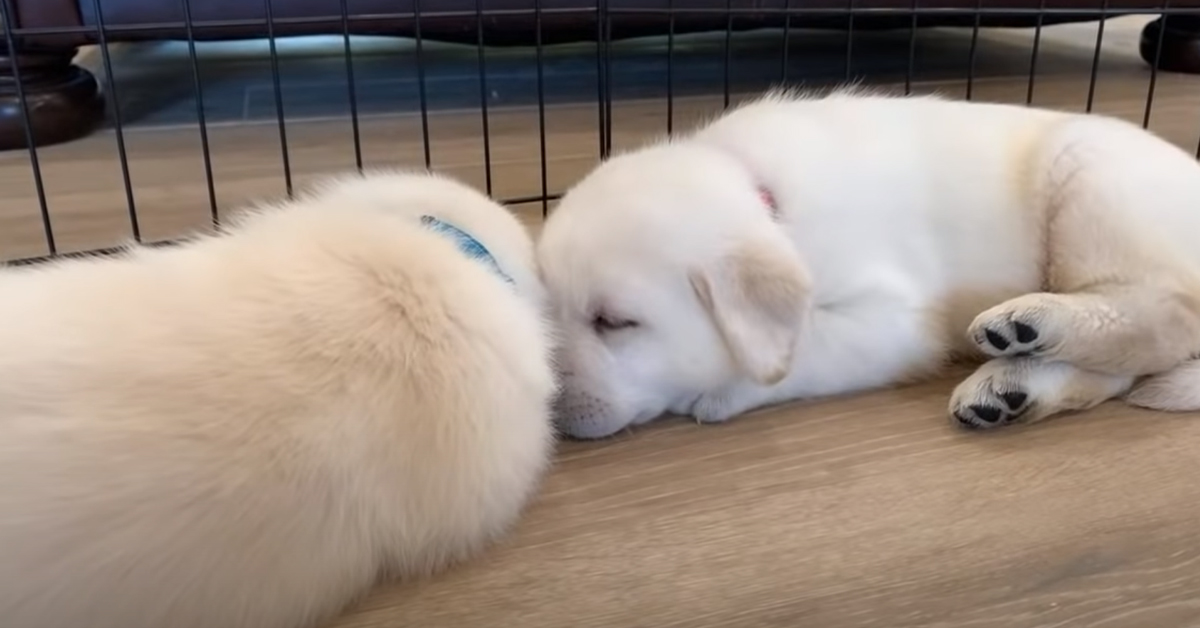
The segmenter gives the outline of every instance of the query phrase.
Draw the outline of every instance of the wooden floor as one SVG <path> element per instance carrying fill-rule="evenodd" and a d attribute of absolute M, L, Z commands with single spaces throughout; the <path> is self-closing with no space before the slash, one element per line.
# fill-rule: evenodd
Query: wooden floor
<path fill-rule="evenodd" d="M 548 628 L 668 627 L 891 628 L 1180 628 L 1200 626 L 1200 484 L 1195 480 L 1200 448 L 1200 418 L 1139 412 L 1115 404 L 1023 429 L 980 435 L 952 428 L 944 417 L 951 381 L 761 412 L 715 427 L 674 420 L 600 444 L 566 443 L 539 500 L 507 543 L 475 561 L 422 585 L 385 587 L 334 627 L 438 626 Z"/>
<path fill-rule="evenodd" d="M 330 628 L 381 628 L 395 626 L 522 628 L 773 626 L 787 628 L 1187 628 L 1200 621 L 1200 417 L 1139 412 L 1114 403 L 1077 416 L 991 434 L 968 434 L 951 427 L 944 417 L 951 381 L 763 411 L 716 427 L 671 420 L 600 443 L 565 443 L 539 498 L 512 536 L 476 560 L 426 582 L 384 586 Z M 58 243 L 65 250 L 110 245 L 128 237 L 127 205 L 111 133 L 41 152 Z M 209 205 L 195 128 L 132 131 L 126 138 L 143 236 L 153 241 L 207 226 Z M 219 203 L 223 210 L 283 191 L 277 130 L 272 123 L 210 128 Z M 492 111 L 493 190 L 500 197 L 538 195 L 542 188 L 536 110 Z M 1043 42 L 1045 54 L 1059 58 L 1039 73 L 1034 103 L 1081 111 L 1086 104 L 1095 24 L 1057 30 Z M 1141 122 L 1151 75 L 1134 54 L 1138 23 L 1111 23 L 1094 109 Z M 547 189 L 557 193 L 596 163 L 596 106 L 555 106 L 547 111 Z M 0 258 L 44 254 L 37 203 L 24 154 L 0 155 Z M 297 182 L 354 164 L 347 120 L 297 122 L 289 125 L 289 149 Z M 435 166 L 481 186 L 484 172 L 478 111 L 435 114 L 430 120 Z M 1200 77 L 1158 75 L 1151 128 L 1191 151 L 1200 139 Z M 1002 32 L 983 36 L 1001 51 L 972 87 L 977 99 L 1024 103 L 1029 32 Z M 419 118 L 395 116 L 363 120 L 366 160 L 371 166 L 422 162 Z M 630 146 L 665 129 L 665 105 L 657 102 L 614 102 L 614 148 Z M 676 102 L 676 123 L 682 127 L 719 107 L 719 97 Z M 917 90 L 964 94 L 964 81 L 918 84 Z M 517 208 L 533 227 L 539 223 L 541 205 Z"/>

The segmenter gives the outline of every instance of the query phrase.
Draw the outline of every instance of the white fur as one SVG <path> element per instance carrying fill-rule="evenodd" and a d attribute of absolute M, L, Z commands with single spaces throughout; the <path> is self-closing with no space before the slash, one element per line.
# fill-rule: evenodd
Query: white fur
<path fill-rule="evenodd" d="M 294 201 L 256 209 L 221 234 L 174 248 L 133 250 L 114 258 L 95 258 L 0 271 L 0 623 L 7 628 L 297 628 L 328 619 L 384 575 L 415 578 L 467 556 L 508 529 L 533 493 L 553 449 L 550 405 L 555 389 L 531 241 L 514 217 L 482 195 L 450 180 L 421 174 L 383 174 L 337 179 Z M 516 287 L 417 222 L 422 213 L 450 221 L 487 245 Z"/>
<path fill-rule="evenodd" d="M 757 407 L 793 399 L 858 391 L 928 375 L 957 354 L 996 358 L 955 393 L 950 412 L 967 426 L 988 427 L 1091 406 L 1128 389 L 1136 377 L 1175 369 L 1200 349 L 1200 169 L 1190 155 L 1139 129 L 1118 120 L 1013 106 L 888 97 L 843 90 L 821 99 L 776 92 L 721 117 L 691 134 L 611 158 L 569 191 L 546 225 L 539 246 L 539 262 L 564 332 L 561 429 L 577 437 L 600 437 L 671 411 L 717 422 Z M 1200 394 L 1179 390 L 1200 385 L 1199 368 L 1160 383 L 1142 404 L 1175 409 L 1191 407 Z M 742 301 L 711 305 L 689 276 L 730 277 L 730 263 L 742 269 Z M 1035 323 L 1042 334 L 1036 346 L 1017 343 L 1011 333 L 1013 321 Z M 755 375 L 755 361 L 785 360 L 785 373 L 776 381 Z M 1007 392 L 1026 394 L 1028 403 L 982 420 Z M 739 312 L 763 330 L 756 340 L 726 321 Z M 983 336 L 992 327 L 1009 335 L 1012 347 L 995 351 Z M 599 330 L 592 323 L 597 313 L 639 325 Z M 755 190 L 769 189 L 781 214 L 775 221 Z M 793 314 L 771 320 L 752 312 L 785 312 L 786 298 L 797 304 Z"/>

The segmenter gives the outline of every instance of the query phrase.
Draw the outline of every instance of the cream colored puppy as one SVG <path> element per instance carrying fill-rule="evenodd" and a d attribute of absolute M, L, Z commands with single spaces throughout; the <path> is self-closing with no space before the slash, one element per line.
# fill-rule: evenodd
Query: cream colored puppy
<path fill-rule="evenodd" d="M 571 189 L 548 221 L 539 245 L 539 262 L 565 332 L 561 428 L 576 437 L 601 437 L 669 411 L 717 422 L 766 404 L 884 386 L 931 373 L 956 354 L 991 357 L 952 393 L 950 415 L 965 427 L 988 428 L 1086 408 L 1127 392 L 1144 375 L 1128 398 L 1132 403 L 1173 410 L 1200 408 L 1200 310 L 1200 168 L 1192 156 L 1122 121 L 1021 107 L 880 96 L 844 91 L 822 98 L 775 93 L 731 112 L 693 133 L 612 158 Z"/>
<path fill-rule="evenodd" d="M 336 180 L 301 198 L 251 212 L 221 235 L 170 248 L 0 271 L 0 624 L 8 628 L 296 628 L 329 619 L 382 576 L 420 576 L 466 556 L 507 530 L 534 491 L 552 450 L 550 338 L 540 310 L 543 294 L 533 266 L 532 244 L 515 218 L 487 198 L 451 180 L 418 174 L 380 174 Z"/>

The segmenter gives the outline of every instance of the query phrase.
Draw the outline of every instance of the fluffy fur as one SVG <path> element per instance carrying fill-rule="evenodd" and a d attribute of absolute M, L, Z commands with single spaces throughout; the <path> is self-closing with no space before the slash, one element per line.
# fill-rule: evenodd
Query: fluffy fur
<path fill-rule="evenodd" d="M 967 427 L 989 428 L 1089 407 L 1128 391 L 1131 403 L 1168 410 L 1200 409 L 1200 327 L 1200 165 L 1189 155 L 1138 127 L 1113 119 L 1012 106 L 891 97 L 845 90 L 820 99 L 778 92 L 733 111 L 693 133 L 614 157 L 571 189 L 546 225 L 539 246 L 539 260 L 565 334 L 561 429 L 576 437 L 601 437 L 669 411 L 716 422 L 770 403 L 870 389 L 931 374 L 953 357 L 991 358 L 953 392 L 949 415 Z M 774 198 L 777 216 L 763 199 L 763 191 Z"/>
<path fill-rule="evenodd" d="M 551 400 L 556 390 L 531 241 L 515 218 L 482 195 L 448 179 L 418 174 L 380 174 L 335 180 L 301 199 L 252 211 L 222 234 L 176 247 L 0 271 L 0 598 L 0 615 L 6 628 L 297 628 L 328 619 L 382 576 L 425 575 L 468 555 L 509 528 L 534 490 L 552 452 Z M 423 213 L 451 222 L 485 243 L 515 286 L 461 252 L 451 240 L 418 225 Z"/>

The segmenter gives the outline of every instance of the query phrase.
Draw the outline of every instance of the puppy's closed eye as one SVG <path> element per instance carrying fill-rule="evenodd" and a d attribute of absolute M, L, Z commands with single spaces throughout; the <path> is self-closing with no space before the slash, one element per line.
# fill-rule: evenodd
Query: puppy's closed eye
<path fill-rule="evenodd" d="M 634 328 L 640 325 L 637 321 L 612 315 L 612 314 L 601 312 L 594 315 L 591 322 L 591 326 L 596 333 L 601 335 Z"/>

